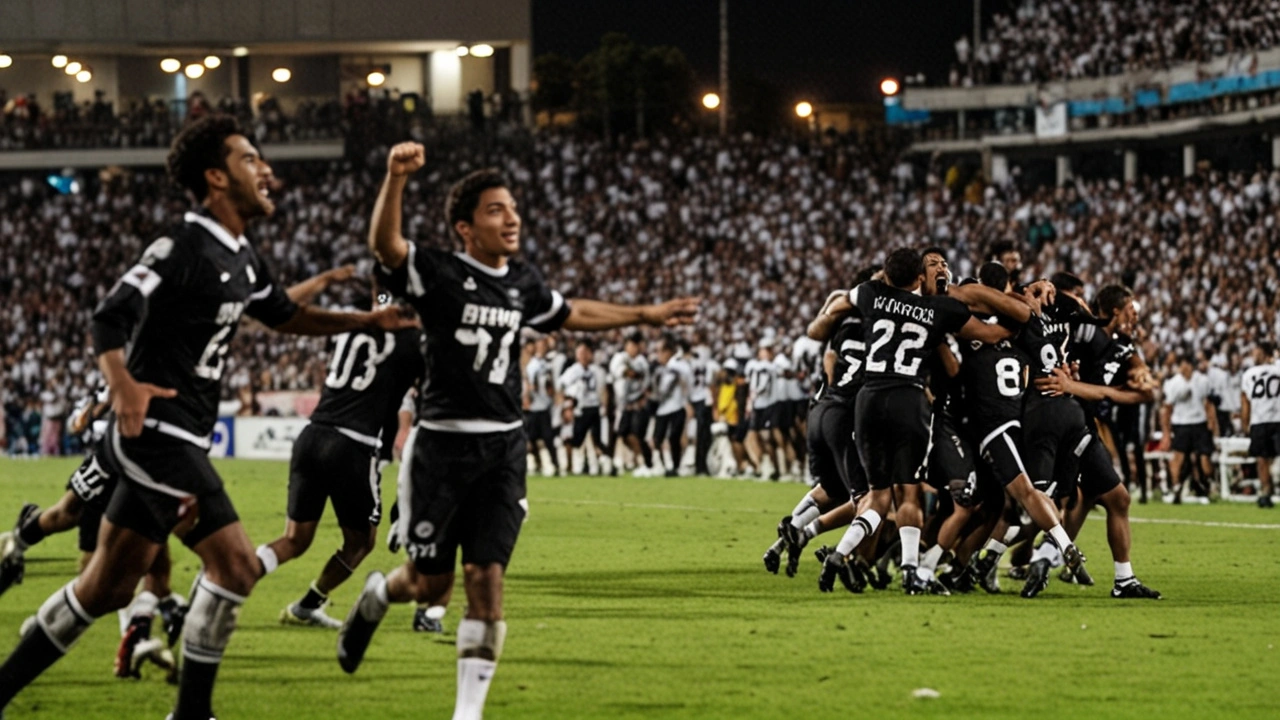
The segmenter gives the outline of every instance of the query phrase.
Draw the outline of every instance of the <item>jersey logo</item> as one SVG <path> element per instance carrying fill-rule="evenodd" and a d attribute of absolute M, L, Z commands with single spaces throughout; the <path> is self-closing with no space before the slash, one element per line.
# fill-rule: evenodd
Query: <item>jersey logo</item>
<path fill-rule="evenodd" d="M 251 265 L 246 265 L 245 270 L 248 278 L 251 285 L 255 285 L 257 280 L 255 271 Z"/>
<path fill-rule="evenodd" d="M 464 290 L 469 291 L 473 291 L 477 290 L 477 284 L 472 276 L 468 276 L 464 282 L 463 285 Z"/>
<path fill-rule="evenodd" d="M 231 275 L 227 272 L 222 272 L 220 276 L 220 281 L 224 283 L 229 282 Z"/>

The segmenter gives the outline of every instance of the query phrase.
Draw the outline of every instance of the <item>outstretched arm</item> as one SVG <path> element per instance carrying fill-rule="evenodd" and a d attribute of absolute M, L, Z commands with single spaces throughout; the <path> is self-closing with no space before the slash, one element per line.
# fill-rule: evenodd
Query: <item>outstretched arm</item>
<path fill-rule="evenodd" d="M 664 327 L 670 327 L 692 324 L 701 298 L 688 297 L 674 299 L 658 305 L 623 305 L 594 300 L 574 299 L 569 301 L 570 313 L 563 325 L 564 329 L 576 331 L 594 331 L 618 328 L 641 324 Z"/>
<path fill-rule="evenodd" d="M 849 292 L 841 290 L 831 293 L 818 315 L 808 326 L 806 332 L 809 338 L 823 343 L 830 338 L 837 325 L 844 316 L 855 309 L 849 298 Z"/>
<path fill-rule="evenodd" d="M 351 278 L 355 272 L 355 265 L 347 265 L 331 269 L 293 285 L 286 289 L 286 293 L 291 300 L 300 305 L 310 304 L 319 294 L 323 292 L 332 284 L 345 281 Z"/>
<path fill-rule="evenodd" d="M 1150 402 L 1154 397 L 1154 392 L 1146 390 L 1098 385 L 1083 382 L 1075 379 L 1063 368 L 1055 368 L 1053 375 L 1036 380 L 1035 384 L 1038 389 L 1060 395 L 1069 394 L 1090 401 L 1099 401 L 1108 399 L 1118 404 L 1132 405 Z"/>
<path fill-rule="evenodd" d="M 1028 321 L 1032 313 L 1032 307 L 1019 296 L 1013 296 L 982 285 L 971 284 L 962 286 L 953 286 L 948 289 L 948 295 L 965 303 L 971 311 L 987 314 L 998 314 L 1023 323 Z"/>
<path fill-rule="evenodd" d="M 321 336 L 338 334 L 365 329 L 378 329 L 386 331 L 393 331 L 418 326 L 417 320 L 403 315 L 400 308 L 395 306 L 387 306 L 371 312 L 352 312 L 328 310 L 309 305 L 302 305 L 286 322 L 272 327 L 275 331 L 289 334 Z"/>
<path fill-rule="evenodd" d="M 402 196 L 409 175 L 425 165 L 425 150 L 421 144 L 410 142 L 396 145 L 390 150 L 388 158 L 388 172 L 375 203 L 368 239 L 369 246 L 379 263 L 390 269 L 398 268 L 405 262 L 409 249 L 408 243 L 401 233 L 401 218 Z"/>

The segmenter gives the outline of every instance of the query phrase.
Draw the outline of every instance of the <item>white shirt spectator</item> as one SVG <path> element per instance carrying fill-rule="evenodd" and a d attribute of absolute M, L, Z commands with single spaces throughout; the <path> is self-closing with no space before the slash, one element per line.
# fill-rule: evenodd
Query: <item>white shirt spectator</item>
<path fill-rule="evenodd" d="M 1248 396 L 1250 404 L 1250 425 L 1273 423 L 1280 423 L 1280 362 L 1274 362 L 1269 364 L 1253 366 L 1242 375 L 1240 390 L 1243 394 Z"/>
<path fill-rule="evenodd" d="M 746 365 L 744 373 L 748 381 L 751 397 L 750 405 L 752 409 L 762 410 L 770 407 L 774 404 L 776 395 L 774 388 L 777 378 L 777 366 L 771 361 L 765 361 L 758 359 L 752 359 Z"/>
<path fill-rule="evenodd" d="M 1205 403 L 1209 393 L 1209 379 L 1202 373 L 1194 372 L 1190 380 L 1177 373 L 1163 383 L 1163 404 L 1172 406 L 1171 425 L 1193 425 L 1207 422 Z"/>
<path fill-rule="evenodd" d="M 585 408 L 599 408 L 601 404 L 601 397 L 600 390 L 605 386 L 606 378 L 605 370 L 596 364 L 584 367 L 581 363 L 575 362 L 563 374 L 560 378 L 560 384 L 566 397 L 574 400 L 574 409 L 575 415 L 580 415 Z"/>
<path fill-rule="evenodd" d="M 673 356 L 659 372 L 658 395 L 659 403 L 657 414 L 661 416 L 677 412 L 683 412 L 689 401 L 690 393 L 693 382 L 692 370 L 688 362 L 679 356 Z"/>

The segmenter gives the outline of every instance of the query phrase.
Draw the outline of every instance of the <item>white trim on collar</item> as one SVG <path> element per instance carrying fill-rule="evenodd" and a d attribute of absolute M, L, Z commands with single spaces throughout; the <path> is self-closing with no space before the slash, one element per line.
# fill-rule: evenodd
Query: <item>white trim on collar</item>
<path fill-rule="evenodd" d="M 500 268 L 493 268 L 485 265 L 464 252 L 454 252 L 455 257 L 456 257 L 472 266 L 476 269 L 492 277 L 502 277 L 508 274 L 510 263 L 505 264 Z"/>
<path fill-rule="evenodd" d="M 242 235 L 237 238 L 233 238 L 227 229 L 217 222 L 209 218 L 194 212 L 188 212 L 184 214 L 184 222 L 201 224 L 205 229 L 225 246 L 234 253 L 249 246 L 247 239 Z"/>

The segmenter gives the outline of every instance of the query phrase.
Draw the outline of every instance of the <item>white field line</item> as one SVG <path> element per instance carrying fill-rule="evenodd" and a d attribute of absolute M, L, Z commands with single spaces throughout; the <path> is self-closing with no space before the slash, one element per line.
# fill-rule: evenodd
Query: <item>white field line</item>
<path fill-rule="evenodd" d="M 762 514 L 761 510 L 738 508 L 719 508 L 659 503 L 633 503 L 599 500 L 582 500 L 542 499 L 535 500 L 534 504 L 549 504 L 589 506 L 618 507 L 632 509 L 672 510 L 711 513 L 720 513 L 729 512 L 751 514 Z M 1130 523 L 1200 526 L 1205 527 L 1263 530 L 1280 530 L 1280 524 L 1263 524 L 1177 519 L 1131 517 Z M 1105 520 L 1105 514 L 1090 514 L 1089 518 L 1095 520 Z"/>

